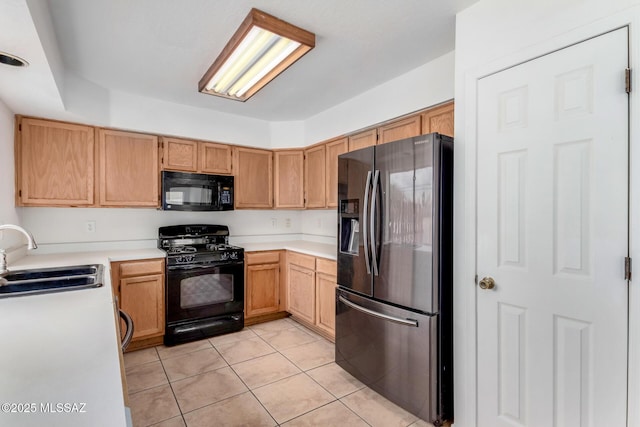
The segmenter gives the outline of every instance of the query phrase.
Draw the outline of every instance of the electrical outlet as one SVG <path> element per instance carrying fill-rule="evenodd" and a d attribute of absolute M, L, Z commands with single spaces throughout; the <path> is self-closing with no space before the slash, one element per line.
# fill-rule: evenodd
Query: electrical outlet
<path fill-rule="evenodd" d="M 272 228 L 277 228 L 277 219 L 275 218 L 271 218 L 271 224 Z"/>
<path fill-rule="evenodd" d="M 290 218 L 286 218 L 285 221 L 285 226 L 286 228 L 290 228 L 291 226 L 291 220 Z"/>
<path fill-rule="evenodd" d="M 96 229 L 96 221 L 87 221 L 85 225 L 86 225 L 86 232 L 91 233 L 95 233 Z"/>

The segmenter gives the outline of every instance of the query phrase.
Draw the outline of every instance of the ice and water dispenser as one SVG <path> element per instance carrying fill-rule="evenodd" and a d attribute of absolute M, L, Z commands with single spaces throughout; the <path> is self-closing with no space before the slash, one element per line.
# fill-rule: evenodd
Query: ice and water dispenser
<path fill-rule="evenodd" d="M 344 199 L 340 201 L 340 251 L 344 253 L 357 255 L 360 235 L 359 212 L 359 199 Z"/>

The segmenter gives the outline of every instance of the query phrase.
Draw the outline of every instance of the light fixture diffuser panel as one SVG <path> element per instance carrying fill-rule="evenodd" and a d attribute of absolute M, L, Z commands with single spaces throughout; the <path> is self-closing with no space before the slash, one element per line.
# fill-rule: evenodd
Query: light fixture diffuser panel
<path fill-rule="evenodd" d="M 226 46 L 199 82 L 199 92 L 241 101 L 246 101 L 268 83 L 315 46 L 315 35 L 307 31 L 279 19 L 254 8 L 250 12 Z"/>

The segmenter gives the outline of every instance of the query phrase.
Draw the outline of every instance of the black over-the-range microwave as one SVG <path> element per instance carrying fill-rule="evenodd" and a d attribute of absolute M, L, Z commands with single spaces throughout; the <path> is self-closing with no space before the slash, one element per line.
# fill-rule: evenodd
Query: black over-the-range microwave
<path fill-rule="evenodd" d="M 162 209 L 178 211 L 221 211 L 234 209 L 234 176 L 202 174 L 180 172 L 162 171 Z"/>

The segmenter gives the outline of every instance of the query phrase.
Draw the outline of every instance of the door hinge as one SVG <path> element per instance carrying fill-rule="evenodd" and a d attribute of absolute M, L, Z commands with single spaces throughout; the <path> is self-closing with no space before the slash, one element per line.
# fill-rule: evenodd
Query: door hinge
<path fill-rule="evenodd" d="M 631 70 L 630 68 L 626 68 L 625 71 L 625 87 L 626 93 L 630 93 L 631 91 L 632 86 L 631 77 Z"/>
<path fill-rule="evenodd" d="M 474 282 L 477 286 L 478 282 L 478 275 L 476 274 L 474 278 Z"/>
<path fill-rule="evenodd" d="M 630 257 L 625 257 L 625 263 L 624 261 L 625 267 L 625 280 L 631 281 L 632 277 L 632 261 Z"/>
<path fill-rule="evenodd" d="M 18 130 L 21 131 L 22 131 L 22 126 L 20 123 L 18 126 Z"/>

